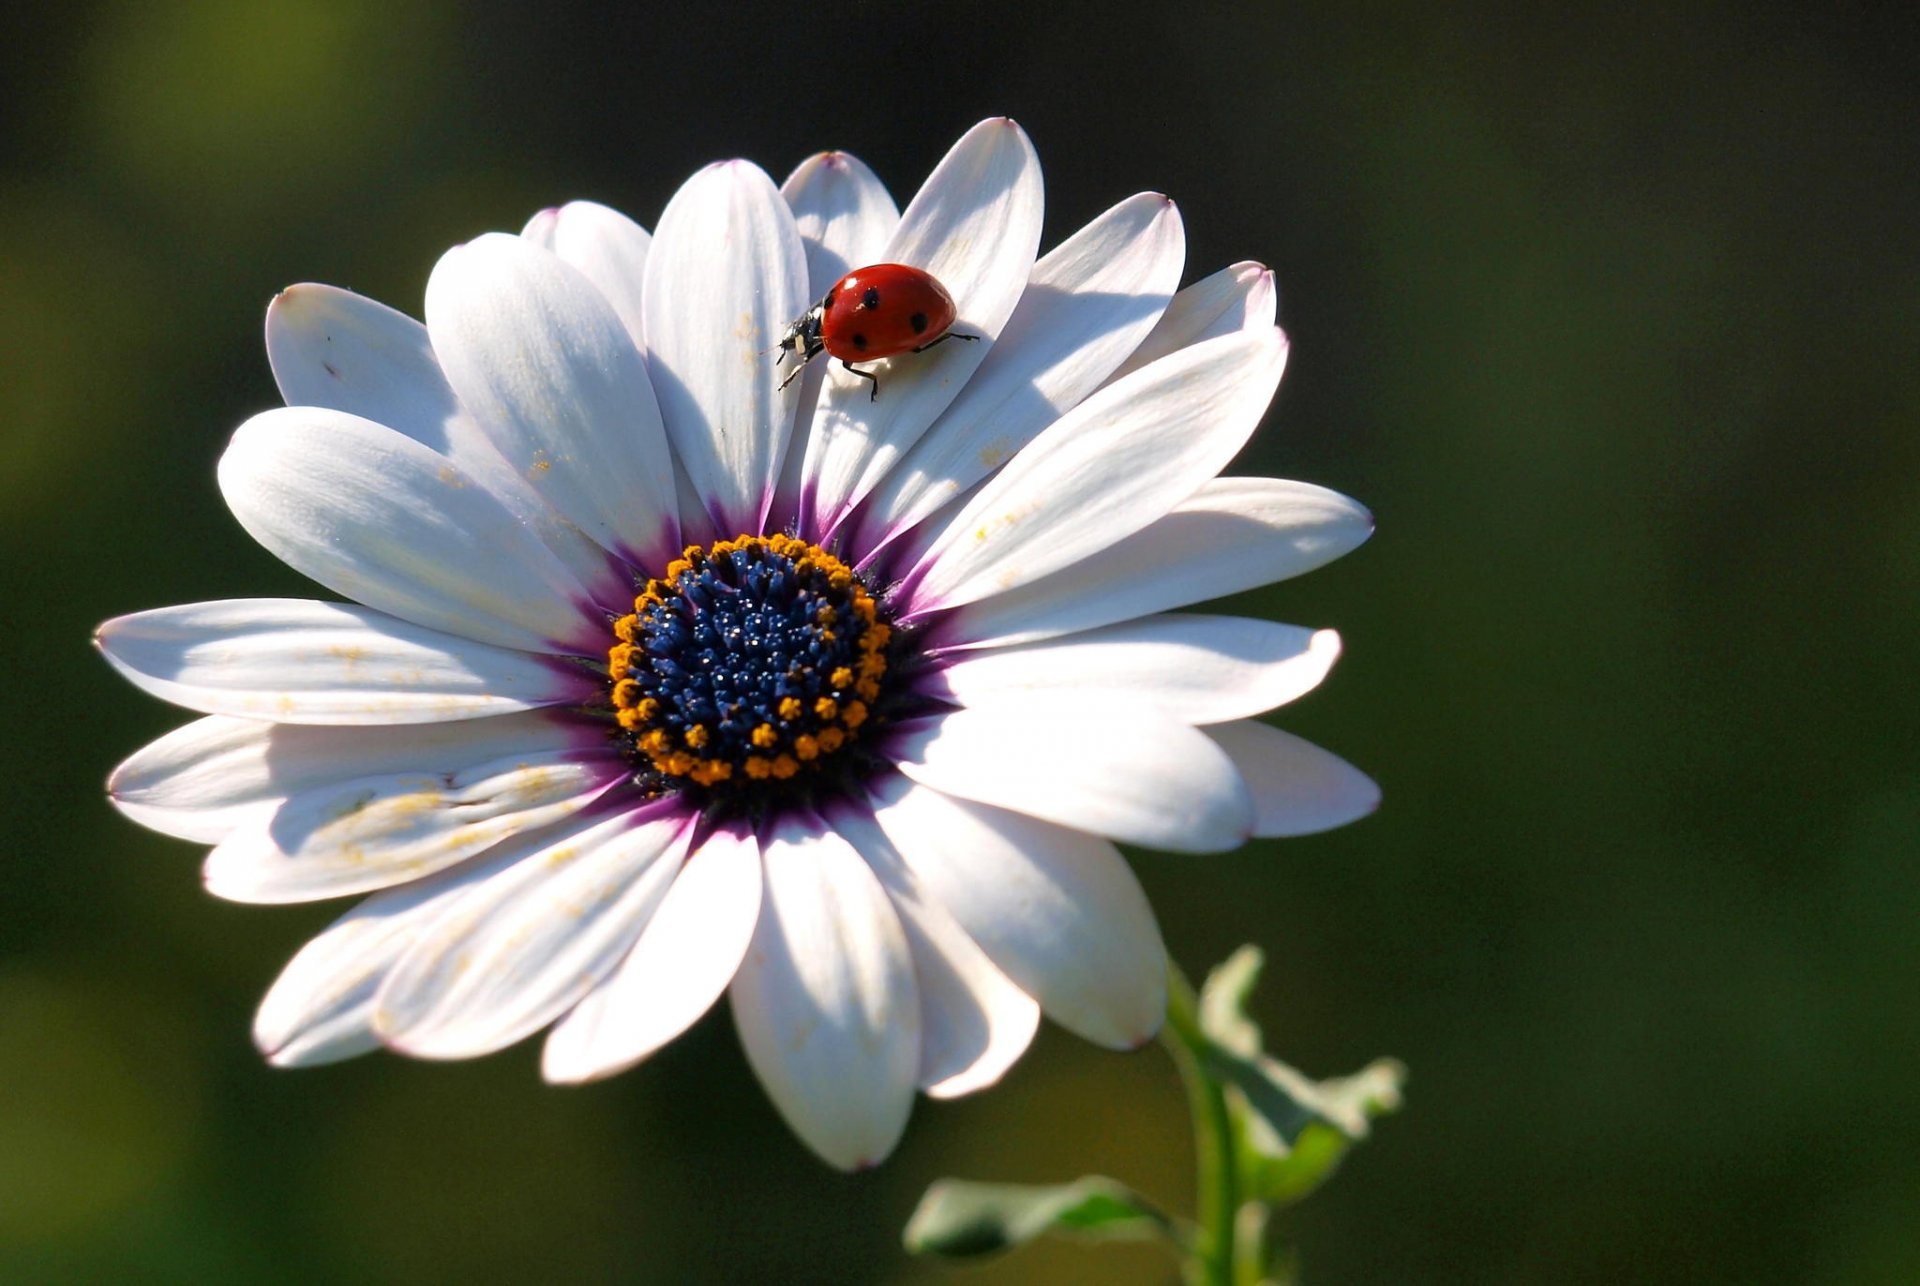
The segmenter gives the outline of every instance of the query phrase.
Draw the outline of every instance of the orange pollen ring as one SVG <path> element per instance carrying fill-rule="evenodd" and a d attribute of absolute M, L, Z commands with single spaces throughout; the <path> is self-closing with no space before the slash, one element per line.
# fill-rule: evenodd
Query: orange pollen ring
<path fill-rule="evenodd" d="M 743 536 L 688 548 L 636 594 L 633 611 L 614 622 L 608 656 L 609 696 L 619 727 L 640 760 L 661 778 L 710 787 L 722 782 L 781 781 L 820 771 L 858 738 L 880 694 L 893 629 L 880 618 L 879 605 L 850 566 L 822 548 L 793 536 Z"/>

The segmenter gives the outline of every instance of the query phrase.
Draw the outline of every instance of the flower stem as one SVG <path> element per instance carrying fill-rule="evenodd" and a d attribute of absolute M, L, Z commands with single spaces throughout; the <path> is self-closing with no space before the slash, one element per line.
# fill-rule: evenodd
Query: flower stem
<path fill-rule="evenodd" d="M 1168 1013 L 1161 1037 L 1185 1083 L 1194 1129 L 1198 1171 L 1196 1221 L 1200 1232 L 1186 1266 L 1190 1286 L 1235 1286 L 1239 1185 L 1231 1119 L 1223 1087 L 1208 1073 L 1204 1061 L 1208 1040 L 1199 1027 L 1195 991 L 1177 969 L 1170 968 Z"/>

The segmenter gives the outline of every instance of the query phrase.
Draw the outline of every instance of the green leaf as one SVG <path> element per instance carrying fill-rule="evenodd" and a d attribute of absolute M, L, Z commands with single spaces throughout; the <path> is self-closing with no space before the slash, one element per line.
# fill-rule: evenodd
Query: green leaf
<path fill-rule="evenodd" d="M 1367 1136 L 1371 1119 L 1399 1108 L 1406 1069 L 1394 1060 L 1379 1060 L 1353 1075 L 1315 1083 L 1294 1069 L 1264 1055 L 1244 1060 L 1221 1052 L 1216 1061 L 1216 1072 L 1231 1086 L 1238 1119 L 1245 1194 L 1280 1205 L 1299 1200 L 1326 1181 L 1353 1143 Z"/>
<path fill-rule="evenodd" d="M 985 1184 L 943 1179 L 930 1186 L 904 1230 L 903 1239 L 908 1252 L 951 1258 L 972 1258 L 1005 1251 L 1047 1233 L 1069 1233 L 1089 1238 L 1139 1240 L 1166 1238 L 1178 1244 L 1185 1240 L 1170 1218 L 1143 1197 L 1112 1179 L 1092 1175 L 1064 1185 Z"/>
<path fill-rule="evenodd" d="M 1328 1124 L 1352 1140 L 1367 1137 L 1370 1117 L 1398 1109 L 1405 1069 L 1394 1060 L 1379 1060 L 1352 1076 L 1317 1083 L 1290 1066 L 1261 1053 L 1248 1058 L 1217 1048 L 1209 1052 L 1207 1067 L 1219 1079 L 1243 1094 L 1249 1107 L 1283 1144 L 1290 1147 L 1304 1129 L 1316 1122 Z"/>
<path fill-rule="evenodd" d="M 1199 1003 L 1199 1025 L 1206 1037 L 1220 1047 L 1245 1057 L 1257 1055 L 1261 1048 L 1261 1030 L 1245 1013 L 1247 1003 L 1263 969 L 1264 955 L 1259 947 L 1248 943 L 1210 972 L 1201 989 Z"/>
<path fill-rule="evenodd" d="M 1279 1156 L 1264 1154 L 1250 1147 L 1243 1155 L 1247 1163 L 1242 1183 L 1248 1193 L 1273 1206 L 1289 1205 L 1306 1197 L 1328 1179 L 1351 1147 L 1351 1140 L 1329 1126 L 1313 1125 L 1302 1132 L 1291 1149 Z"/>

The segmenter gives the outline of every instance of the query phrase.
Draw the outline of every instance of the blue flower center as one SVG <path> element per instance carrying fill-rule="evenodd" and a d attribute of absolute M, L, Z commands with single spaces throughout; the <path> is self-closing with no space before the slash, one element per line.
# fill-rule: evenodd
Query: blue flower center
<path fill-rule="evenodd" d="M 876 600 L 853 570 L 825 550 L 795 537 L 740 537 L 689 548 L 637 594 L 633 613 L 616 620 L 608 667 L 612 703 L 640 783 L 661 792 L 689 792 L 716 803 L 797 793 L 805 796 L 859 768 L 866 758 L 853 750 L 881 698 L 893 631 Z"/>

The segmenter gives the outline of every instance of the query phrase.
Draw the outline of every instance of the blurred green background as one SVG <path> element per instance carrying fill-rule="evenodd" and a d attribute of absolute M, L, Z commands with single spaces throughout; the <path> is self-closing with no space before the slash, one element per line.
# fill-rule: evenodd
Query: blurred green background
<path fill-rule="evenodd" d="M 200 892 L 197 848 L 144 833 L 106 808 L 99 786 L 111 764 L 183 718 L 113 678 L 85 641 L 107 615 L 204 597 L 307 592 L 225 515 L 211 469 L 231 429 L 276 399 L 259 337 L 264 303 L 294 280 L 340 283 L 414 312 L 441 248 L 575 195 L 607 200 L 650 225 L 679 180 L 709 159 L 744 154 L 779 176 L 816 148 L 856 151 L 905 199 L 965 125 L 1005 111 L 1029 128 L 1047 169 L 1049 244 L 1138 188 L 1171 192 L 1187 216 L 1191 279 L 1244 256 L 1274 265 L 1295 353 L 1277 408 L 1240 467 L 1348 490 L 1380 516 L 1375 542 L 1330 570 L 1255 597 L 1256 611 L 1344 632 L 1349 650 L 1332 681 L 1284 720 L 1375 773 L 1387 806 L 1349 831 L 1212 858 L 1136 855 L 1176 958 L 1196 972 L 1248 939 L 1270 953 L 1259 1013 L 1280 1052 L 1318 1074 L 1396 1053 L 1413 1067 L 1408 1106 L 1288 1223 L 1312 1282 L 1916 1282 L 1920 1272 L 1920 464 L 1920 29 L 1911 6 L 1334 6 L 633 6 L 215 1 L 0 9 L 0 568 L 14 672 L 0 692 L 6 846 L 0 881 L 0 1280 L 1163 1283 L 1171 1266 L 1150 1250 L 1043 1247 L 954 1278 L 897 1250 L 898 1228 L 937 1175 L 1042 1181 L 1103 1169 L 1180 1205 L 1191 1199 L 1184 1107 L 1163 1054 L 1105 1055 L 1051 1030 L 996 1092 L 919 1111 L 900 1152 L 874 1175 L 842 1178 L 803 1153 L 752 1082 L 723 1014 L 634 1073 L 584 1090 L 543 1087 L 531 1046 L 469 1065 L 373 1058 L 306 1073 L 267 1069 L 247 1043 L 251 1008 L 284 959 L 336 908 L 236 908 Z"/>

